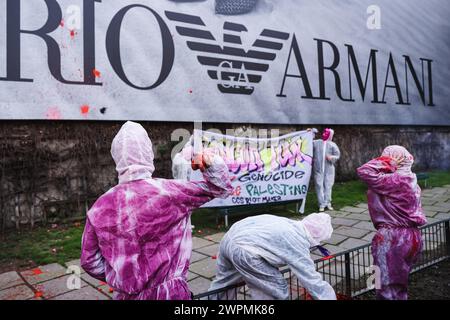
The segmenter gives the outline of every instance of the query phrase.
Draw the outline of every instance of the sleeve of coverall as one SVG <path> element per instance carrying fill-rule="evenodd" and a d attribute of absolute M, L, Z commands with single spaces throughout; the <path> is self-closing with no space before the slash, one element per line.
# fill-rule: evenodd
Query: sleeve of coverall
<path fill-rule="evenodd" d="M 172 180 L 170 183 L 174 185 L 179 196 L 175 197 L 180 201 L 185 205 L 192 208 L 197 208 L 209 201 L 215 198 L 225 198 L 229 196 L 233 190 L 229 174 L 228 167 L 220 156 L 216 155 L 213 159 L 211 166 L 206 169 L 203 173 L 203 177 L 205 181 L 180 181 Z"/>
<path fill-rule="evenodd" d="M 332 164 L 334 164 L 339 160 L 340 156 L 340 151 L 338 147 L 334 142 L 331 146 L 331 150 L 332 152 L 330 156 L 331 156 L 331 160 L 330 160 Z"/>
<path fill-rule="evenodd" d="M 93 227 L 88 218 L 86 224 L 82 238 L 82 247 L 80 263 L 82 268 L 91 276 L 101 281 L 105 281 L 105 260 L 101 253 L 100 249 L 98 245 L 98 241 L 97 236 Z"/>
<path fill-rule="evenodd" d="M 322 279 L 322 275 L 316 271 L 315 265 L 310 255 L 309 248 L 303 244 L 304 241 L 300 240 L 293 243 L 290 241 L 286 243 L 285 249 L 288 251 L 285 254 L 285 261 L 290 267 L 292 271 L 298 279 L 300 284 L 317 300 L 336 300 L 336 295 L 330 284 Z"/>
<path fill-rule="evenodd" d="M 398 179 L 398 175 L 394 174 L 396 170 L 396 165 L 394 160 L 388 157 L 379 157 L 368 162 L 357 169 L 357 173 L 360 179 L 366 183 L 371 189 L 380 194 L 390 194 L 398 188 L 404 182 L 400 179 Z"/>

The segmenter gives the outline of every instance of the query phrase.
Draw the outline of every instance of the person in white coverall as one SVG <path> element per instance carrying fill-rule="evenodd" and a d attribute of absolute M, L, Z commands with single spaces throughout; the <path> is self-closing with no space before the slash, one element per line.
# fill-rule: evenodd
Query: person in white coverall
<path fill-rule="evenodd" d="M 301 284 L 314 299 L 325 300 L 335 300 L 336 296 L 333 289 L 315 269 L 315 265 L 310 255 L 310 248 L 318 245 L 323 241 L 329 239 L 333 231 L 330 216 L 324 213 L 310 214 L 301 221 L 292 220 L 287 218 L 270 215 L 261 215 L 244 219 L 234 224 L 225 235 L 220 244 L 219 254 L 217 262 L 217 275 L 210 287 L 210 291 L 222 288 L 245 281 L 251 292 L 252 300 L 271 300 L 275 299 L 286 300 L 289 296 L 287 281 L 279 270 L 279 267 L 288 265 Z M 235 299 L 235 289 L 231 289 L 226 292 L 211 296 L 211 298 L 224 299 Z"/>
<path fill-rule="evenodd" d="M 332 189 L 335 179 L 335 165 L 340 157 L 340 151 L 337 145 L 332 141 L 334 134 L 334 130 L 328 128 L 323 131 L 322 139 L 314 140 L 313 145 L 313 168 L 315 188 L 319 206 L 319 211 L 322 212 L 326 209 L 333 210 L 332 203 Z"/>

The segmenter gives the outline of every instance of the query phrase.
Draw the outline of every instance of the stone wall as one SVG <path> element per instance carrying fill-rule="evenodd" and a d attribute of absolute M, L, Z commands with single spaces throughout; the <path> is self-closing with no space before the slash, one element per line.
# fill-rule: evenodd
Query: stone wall
<path fill-rule="evenodd" d="M 34 121 L 2 121 L 0 125 L 0 200 L 1 228 L 33 225 L 40 221 L 51 222 L 63 219 L 74 219 L 84 215 L 86 210 L 98 196 L 117 183 L 117 178 L 110 152 L 111 141 L 121 126 L 121 122 L 96 122 L 66 121 L 56 122 Z M 341 148 L 342 156 L 337 168 L 337 179 L 341 181 L 355 178 L 355 168 L 372 157 L 379 155 L 384 147 L 391 144 L 401 144 L 411 151 L 416 159 L 415 170 L 450 169 L 450 127 L 346 126 L 332 126 L 335 130 L 335 141 Z M 171 151 L 176 142 L 171 142 L 171 134 L 175 129 L 182 128 L 192 131 L 193 123 L 162 123 L 148 122 L 143 124 L 148 131 L 154 145 L 156 177 L 171 177 Z M 215 128 L 221 130 L 242 128 L 263 129 L 279 129 L 281 134 L 306 129 L 306 126 L 257 125 L 239 124 L 204 124 L 203 129 Z M 324 127 L 309 125 L 320 129 Z"/>

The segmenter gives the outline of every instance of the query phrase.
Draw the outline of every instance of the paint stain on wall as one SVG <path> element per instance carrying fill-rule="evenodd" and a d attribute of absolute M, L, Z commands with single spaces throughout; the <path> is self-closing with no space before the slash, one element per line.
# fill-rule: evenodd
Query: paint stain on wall
<path fill-rule="evenodd" d="M 77 34 L 78 33 L 74 30 L 70 30 L 70 35 L 71 39 L 74 39 Z"/>
<path fill-rule="evenodd" d="M 80 111 L 83 116 L 87 116 L 90 110 L 90 107 L 88 105 L 84 105 L 80 107 Z"/>
<path fill-rule="evenodd" d="M 95 78 L 100 78 L 101 76 L 101 72 L 99 70 L 95 69 L 92 70 L 94 71 L 92 71 Z"/>
<path fill-rule="evenodd" d="M 60 112 L 59 108 L 55 107 L 49 107 L 47 110 L 46 114 L 46 118 L 49 120 L 58 120 L 62 118 L 61 112 Z"/>

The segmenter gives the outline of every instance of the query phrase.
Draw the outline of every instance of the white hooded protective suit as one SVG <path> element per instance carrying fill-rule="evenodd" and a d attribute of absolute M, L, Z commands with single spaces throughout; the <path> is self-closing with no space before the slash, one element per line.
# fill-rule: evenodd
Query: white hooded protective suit
<path fill-rule="evenodd" d="M 334 133 L 334 130 L 330 130 L 326 138 L 313 141 L 313 168 L 315 188 L 317 195 L 319 206 L 324 208 L 329 205 L 331 205 L 332 197 L 332 189 L 335 179 L 335 165 L 340 157 L 340 151 L 337 145 L 332 141 Z M 326 159 L 327 155 L 331 156 L 331 160 Z"/>
<path fill-rule="evenodd" d="M 334 290 L 315 269 L 315 265 L 310 256 L 310 248 L 331 237 L 332 229 L 330 216 L 321 213 L 309 215 L 301 221 L 297 221 L 282 217 L 270 215 L 261 215 L 244 219 L 234 224 L 226 234 L 220 244 L 216 279 L 212 282 L 210 290 L 214 290 L 245 281 L 251 292 L 252 299 L 258 300 L 289 299 L 288 284 L 278 267 L 288 265 L 301 284 L 315 299 L 328 300 L 335 300 L 336 298 Z M 234 299 L 235 290 L 233 289 L 210 298 L 227 299 Z"/>

